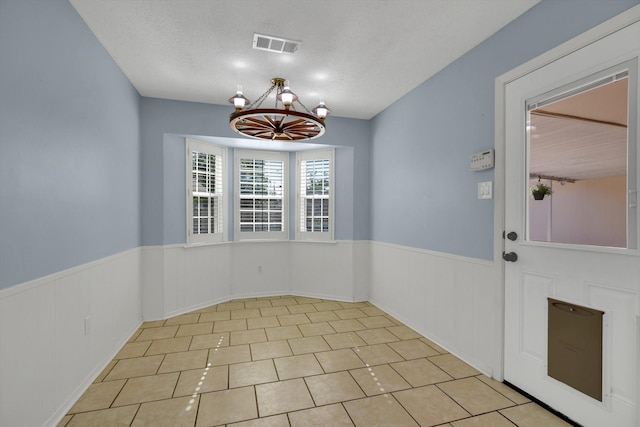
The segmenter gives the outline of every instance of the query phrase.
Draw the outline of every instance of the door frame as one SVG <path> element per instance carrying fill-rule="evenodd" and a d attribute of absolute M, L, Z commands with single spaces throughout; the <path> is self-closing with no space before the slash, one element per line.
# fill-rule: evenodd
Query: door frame
<path fill-rule="evenodd" d="M 505 270 L 502 255 L 504 248 L 504 240 L 502 236 L 505 225 L 505 206 L 506 196 L 505 192 L 506 170 L 505 158 L 506 142 L 506 113 L 505 109 L 506 97 L 506 85 L 530 73 L 578 50 L 621 29 L 640 21 L 640 5 L 637 5 L 593 28 L 517 67 L 497 77 L 495 81 L 494 148 L 495 154 L 494 189 L 494 263 L 496 270 L 496 276 L 499 280 L 500 288 L 498 295 L 500 299 L 499 304 L 500 311 L 497 317 L 500 345 L 496 346 L 495 360 L 499 361 L 500 370 L 493 373 L 493 377 L 501 382 L 504 378 L 504 370 L 505 330 L 504 326 L 505 304 Z"/>

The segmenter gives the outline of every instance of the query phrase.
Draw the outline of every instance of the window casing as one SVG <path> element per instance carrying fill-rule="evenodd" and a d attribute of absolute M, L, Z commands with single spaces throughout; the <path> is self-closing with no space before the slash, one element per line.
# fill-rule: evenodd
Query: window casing
<path fill-rule="evenodd" d="M 284 240 L 288 239 L 288 152 L 279 152 L 235 150 L 235 232 L 236 240 L 263 239 L 271 239 Z"/>
<path fill-rule="evenodd" d="M 187 173 L 187 244 L 213 243 L 226 241 L 226 219 L 224 214 L 226 185 L 225 180 L 225 167 L 226 149 L 198 141 L 187 139 L 186 167 Z"/>
<path fill-rule="evenodd" d="M 334 150 L 323 150 L 321 151 L 306 151 L 297 153 L 297 203 L 296 240 L 334 240 Z"/>

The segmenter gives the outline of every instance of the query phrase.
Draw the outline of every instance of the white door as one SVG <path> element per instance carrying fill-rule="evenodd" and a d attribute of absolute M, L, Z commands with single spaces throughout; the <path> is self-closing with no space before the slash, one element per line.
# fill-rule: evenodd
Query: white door
<path fill-rule="evenodd" d="M 638 56 L 640 49 L 640 23 L 635 23 L 505 85 L 505 231 L 515 240 L 505 239 L 505 323 L 504 379 L 586 427 L 639 427 L 640 279 L 640 258 L 638 248 L 638 212 L 637 208 L 638 168 L 638 153 L 635 147 L 638 139 Z M 531 175 L 539 172 L 531 170 L 531 111 L 546 104 L 619 79 L 626 80 L 628 101 L 628 144 L 625 148 L 626 162 L 623 195 L 622 243 L 611 245 L 607 243 L 584 244 L 577 240 L 553 240 L 551 224 L 555 217 L 548 216 L 542 238 L 530 228 L 534 221 L 532 209 L 539 207 L 530 195 Z M 595 399 L 548 375 L 548 298 L 603 311 L 602 372 L 602 400 Z M 563 191 L 570 186 L 583 185 L 578 181 L 574 182 L 560 170 L 541 179 L 557 189 L 544 209 L 534 215 L 549 215 L 563 200 Z M 567 223 L 567 227 L 577 224 L 595 210 L 607 210 L 609 201 L 591 201 L 591 207 L 580 206 Z M 600 231 L 600 224 L 592 224 L 589 230 L 576 234 L 578 240 L 591 231 Z M 576 166 L 567 164 L 567 172 Z M 555 236 L 563 230 L 554 229 Z M 549 163 L 555 159 L 551 152 Z M 533 175 L 533 184 L 539 180 Z"/>

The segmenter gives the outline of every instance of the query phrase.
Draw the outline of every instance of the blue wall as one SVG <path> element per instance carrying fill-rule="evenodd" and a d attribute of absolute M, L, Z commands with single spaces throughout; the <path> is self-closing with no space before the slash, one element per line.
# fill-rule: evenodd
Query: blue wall
<path fill-rule="evenodd" d="M 185 159 L 184 136 L 189 135 L 197 137 L 237 138 L 237 134 L 231 131 L 228 122 L 232 107 L 142 97 L 141 105 L 142 167 L 142 185 L 145 190 L 142 199 L 142 245 L 159 245 L 186 243 L 185 188 Z M 365 240 L 369 238 L 370 221 L 368 196 L 370 192 L 369 162 L 370 158 L 370 121 L 331 117 L 327 122 L 328 132 L 316 143 L 340 146 L 336 150 L 336 209 L 335 238 L 339 240 Z M 229 227 L 234 227 L 231 217 Z"/>
<path fill-rule="evenodd" d="M 67 0 L 0 0 L 0 289 L 139 246 L 184 243 L 184 152 L 176 135 L 198 135 L 235 138 L 228 126 L 229 107 L 145 98 L 140 97 Z M 640 2 L 640 0 L 544 0 L 527 13 L 388 108 L 371 121 L 329 118 L 327 133 L 319 142 L 344 147 L 336 159 L 338 181 L 336 238 L 380 241 L 485 259 L 493 256 L 493 201 L 476 199 L 477 182 L 493 180 L 493 170 L 473 174 L 468 169 L 469 154 L 494 146 L 494 78 Z"/>
<path fill-rule="evenodd" d="M 1 0 L 0 5 L 0 289 L 139 246 L 140 240 L 139 95 L 67 0 Z"/>
<path fill-rule="evenodd" d="M 494 147 L 494 99 L 495 79 L 511 69 L 551 49 L 637 4 L 639 0 L 576 1 L 544 0 L 522 16 L 392 105 L 372 120 L 372 207 L 372 240 L 477 258 L 493 259 L 494 219 L 493 200 L 477 200 L 477 182 L 494 180 L 493 170 L 469 172 L 469 155 Z"/>

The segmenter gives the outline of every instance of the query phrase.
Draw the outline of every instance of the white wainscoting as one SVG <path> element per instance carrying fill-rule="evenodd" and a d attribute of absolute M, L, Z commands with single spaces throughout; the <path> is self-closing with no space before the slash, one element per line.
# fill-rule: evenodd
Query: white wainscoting
<path fill-rule="evenodd" d="M 488 375 L 500 378 L 502 371 L 502 290 L 499 267 L 491 261 L 468 258 L 376 242 L 362 241 L 312 242 L 290 241 L 241 242 L 187 247 L 182 245 L 143 248 L 143 259 L 154 263 L 144 265 L 144 320 L 162 319 L 232 299 L 287 294 L 347 301 L 370 301 L 392 315 Z M 158 306 L 149 307 L 153 301 Z"/>
<path fill-rule="evenodd" d="M 333 242 L 265 241 L 244 242 L 189 246 L 179 245 L 146 247 L 142 248 L 143 270 L 143 316 L 146 321 L 162 319 L 233 299 L 264 296 L 287 295 L 296 295 L 348 301 L 363 301 L 368 299 L 369 275 L 369 242 L 337 241 Z"/>
<path fill-rule="evenodd" d="M 501 351 L 495 351 L 502 346 L 502 287 L 500 283 L 499 266 L 495 266 L 493 261 L 480 260 L 371 241 L 371 284 L 369 300 L 383 310 L 489 376 L 501 377 Z"/>
<path fill-rule="evenodd" d="M 32 427 L 55 426 L 77 399 L 115 355 L 141 323 L 140 249 L 136 248 L 125 252 L 6 289 L 0 292 L 0 426 Z"/>
<path fill-rule="evenodd" d="M 196 246 L 177 245 L 142 247 L 0 291 L 0 426 L 55 426 L 136 329 L 142 321 L 162 319 L 214 304 L 238 298 L 289 294 L 346 301 L 369 301 L 485 373 L 501 375 L 502 289 L 495 263 L 370 241 L 304 242 L 298 241 L 266 242 L 241 242 Z M 89 318 L 90 334 L 85 334 L 85 318 Z"/>
<path fill-rule="evenodd" d="M 367 299 L 369 293 L 357 288 L 356 284 L 358 272 L 368 268 L 368 260 L 362 257 L 358 258 L 355 253 L 365 245 L 368 249 L 368 243 L 354 242 L 324 243 L 307 243 L 297 242 L 292 247 L 291 284 L 292 293 L 296 295 L 322 298 L 343 301 L 363 301 Z"/>

